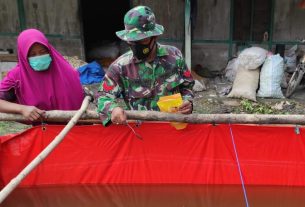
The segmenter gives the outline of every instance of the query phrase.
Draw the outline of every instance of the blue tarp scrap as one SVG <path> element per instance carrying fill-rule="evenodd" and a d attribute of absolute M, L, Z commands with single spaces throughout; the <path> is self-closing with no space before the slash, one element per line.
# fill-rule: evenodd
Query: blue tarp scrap
<path fill-rule="evenodd" d="M 102 67 L 98 62 L 94 61 L 90 63 L 80 67 L 79 69 L 78 67 L 78 71 L 80 75 L 80 80 L 82 85 L 92 84 L 96 83 L 100 83 L 102 81 L 105 74 L 105 73 Z"/>

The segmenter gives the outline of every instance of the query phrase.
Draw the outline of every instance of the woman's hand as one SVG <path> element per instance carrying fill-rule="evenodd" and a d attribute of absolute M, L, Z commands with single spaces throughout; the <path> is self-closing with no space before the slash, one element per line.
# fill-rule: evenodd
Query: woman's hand
<path fill-rule="evenodd" d="M 178 108 L 178 113 L 187 114 L 191 114 L 193 110 L 193 105 L 191 101 L 185 100 L 187 101 L 184 101 L 182 105 Z"/>
<path fill-rule="evenodd" d="M 112 123 L 117 124 L 126 124 L 127 118 L 125 111 L 120 107 L 115 107 L 112 111 L 111 115 L 111 119 Z"/>
<path fill-rule="evenodd" d="M 40 118 L 43 118 L 45 113 L 45 111 L 39 109 L 34 106 L 27 106 L 23 105 L 21 109 L 21 113 L 27 120 L 34 121 L 40 120 Z"/>

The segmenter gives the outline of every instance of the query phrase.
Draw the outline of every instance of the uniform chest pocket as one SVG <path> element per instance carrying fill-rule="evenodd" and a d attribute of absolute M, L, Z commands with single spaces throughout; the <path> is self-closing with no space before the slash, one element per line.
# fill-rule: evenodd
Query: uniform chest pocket
<path fill-rule="evenodd" d="M 128 81 L 129 83 L 127 88 L 125 88 L 125 93 L 126 97 L 135 99 L 144 98 L 149 98 L 153 96 L 153 90 L 151 87 L 151 80 L 143 80 L 139 78 L 135 79 L 129 79 Z"/>

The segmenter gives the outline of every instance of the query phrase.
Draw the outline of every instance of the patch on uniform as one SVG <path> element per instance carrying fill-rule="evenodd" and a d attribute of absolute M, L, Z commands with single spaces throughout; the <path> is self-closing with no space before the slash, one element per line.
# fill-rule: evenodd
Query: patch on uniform
<path fill-rule="evenodd" d="M 114 88 L 114 85 L 108 85 L 106 81 L 104 81 L 103 86 L 104 91 L 107 91 L 105 92 L 110 91 Z"/>
<path fill-rule="evenodd" d="M 188 70 L 183 73 L 185 77 L 191 77 L 191 72 L 192 71 Z"/>

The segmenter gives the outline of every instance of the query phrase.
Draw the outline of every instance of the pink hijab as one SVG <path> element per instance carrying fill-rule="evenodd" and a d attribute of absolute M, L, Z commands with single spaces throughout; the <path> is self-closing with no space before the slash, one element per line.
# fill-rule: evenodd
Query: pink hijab
<path fill-rule="evenodd" d="M 0 84 L 0 91 L 8 91 L 13 88 L 17 98 L 17 103 L 25 105 L 31 105 L 43 110 L 75 110 L 80 108 L 84 95 L 79 77 L 78 72 L 69 65 L 67 61 L 63 58 L 61 54 L 52 47 L 43 33 L 35 29 L 27 29 L 20 34 L 17 39 L 18 49 L 18 65 L 10 71 Z M 34 71 L 29 64 L 27 56 L 30 48 L 35 43 L 40 43 L 49 49 L 50 54 L 52 61 L 48 70 L 40 72 Z"/>

